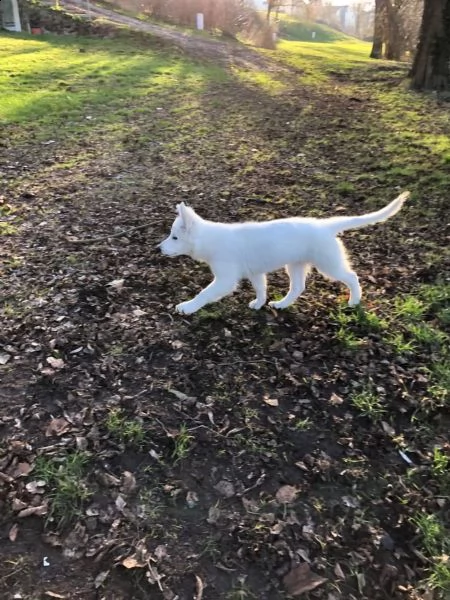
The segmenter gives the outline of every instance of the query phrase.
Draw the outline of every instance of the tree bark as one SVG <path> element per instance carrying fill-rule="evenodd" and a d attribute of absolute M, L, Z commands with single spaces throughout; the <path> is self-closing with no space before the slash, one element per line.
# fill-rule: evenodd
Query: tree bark
<path fill-rule="evenodd" d="M 385 7 L 385 0 L 375 0 L 374 34 L 373 39 L 373 44 L 371 53 L 370 58 L 378 59 L 382 58 L 384 31 Z"/>
<path fill-rule="evenodd" d="M 450 90 L 450 0 L 425 0 L 419 43 L 411 72 L 412 78 L 412 87 L 416 89 Z"/>
<path fill-rule="evenodd" d="M 389 60 L 400 60 L 402 52 L 402 39 L 401 37 L 399 20 L 398 9 L 393 5 L 391 0 L 385 0 L 387 28 L 386 35 L 385 58 Z"/>

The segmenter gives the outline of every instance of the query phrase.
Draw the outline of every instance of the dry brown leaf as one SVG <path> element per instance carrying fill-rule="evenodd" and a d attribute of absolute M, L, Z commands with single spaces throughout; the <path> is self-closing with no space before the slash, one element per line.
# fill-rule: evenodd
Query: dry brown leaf
<path fill-rule="evenodd" d="M 126 569 L 141 568 L 145 567 L 148 565 L 146 563 L 138 560 L 135 555 L 133 555 L 124 559 L 121 563 Z"/>
<path fill-rule="evenodd" d="M 345 576 L 343 571 L 339 563 L 336 563 L 334 568 L 334 572 L 337 578 L 341 579 L 345 579 Z"/>
<path fill-rule="evenodd" d="M 395 429 L 386 422 L 382 420 L 381 424 L 384 431 L 386 433 L 389 435 L 394 436 L 395 434 Z"/>
<path fill-rule="evenodd" d="M 155 549 L 154 551 L 154 555 L 157 560 L 160 561 L 162 560 L 168 556 L 167 549 L 165 545 L 158 545 Z"/>
<path fill-rule="evenodd" d="M 287 591 L 287 593 L 293 596 L 298 596 L 314 589 L 326 582 L 327 579 L 315 574 L 310 570 L 310 566 L 306 563 L 303 563 L 293 569 L 284 577 L 283 582 Z"/>
<path fill-rule="evenodd" d="M 20 462 L 15 465 L 15 466 L 12 472 L 11 471 L 11 476 L 15 479 L 19 477 L 27 476 L 31 471 L 32 471 L 33 467 L 30 463 L 24 462 Z"/>
<path fill-rule="evenodd" d="M 11 542 L 15 542 L 18 534 L 19 528 L 18 524 L 14 524 L 10 529 L 8 535 L 9 539 Z"/>
<path fill-rule="evenodd" d="M 126 494 L 128 494 L 132 492 L 136 487 L 136 479 L 132 472 L 126 471 L 124 471 L 122 477 L 122 482 L 121 491 L 122 491 Z"/>
<path fill-rule="evenodd" d="M 343 403 L 344 402 L 343 398 L 342 398 L 335 393 L 333 392 L 331 395 L 329 402 L 333 405 L 339 405 Z"/>
<path fill-rule="evenodd" d="M 235 494 L 235 490 L 234 485 L 230 482 L 226 480 L 220 480 L 214 487 L 220 494 L 226 498 L 230 498 L 234 496 Z"/>
<path fill-rule="evenodd" d="M 99 573 L 96 577 L 94 581 L 94 585 L 96 589 L 97 589 L 103 585 L 107 578 L 109 574 L 109 570 L 107 570 Z"/>
<path fill-rule="evenodd" d="M 0 353 L 0 365 L 5 365 L 10 359 L 11 357 L 12 356 L 6 353 Z"/>
<path fill-rule="evenodd" d="M 43 516 L 47 514 L 48 508 L 46 504 L 42 504 L 44 505 L 36 506 L 31 506 L 20 511 L 17 516 L 20 518 L 24 518 L 26 517 L 35 515 L 36 516 Z"/>
<path fill-rule="evenodd" d="M 58 370 L 63 368 L 65 365 L 64 361 L 62 359 L 49 356 L 46 360 L 49 365 L 54 369 Z"/>
<path fill-rule="evenodd" d="M 113 289 L 119 292 L 123 289 L 124 283 L 124 279 L 117 279 L 108 283 L 107 285 Z"/>
<path fill-rule="evenodd" d="M 70 428 L 70 424 L 66 419 L 62 418 L 53 418 L 49 423 L 46 429 L 45 434 L 46 437 L 50 437 L 54 435 L 59 436 L 63 435 Z"/>
<path fill-rule="evenodd" d="M 298 493 L 298 489 L 293 486 L 287 485 L 283 485 L 285 486 L 280 487 L 275 496 L 277 501 L 281 504 L 287 504 L 291 503 L 295 500 Z"/>
<path fill-rule="evenodd" d="M 276 399 L 271 398 L 267 397 L 264 397 L 263 400 L 267 405 L 274 407 L 278 407 L 279 405 L 279 401 Z"/>

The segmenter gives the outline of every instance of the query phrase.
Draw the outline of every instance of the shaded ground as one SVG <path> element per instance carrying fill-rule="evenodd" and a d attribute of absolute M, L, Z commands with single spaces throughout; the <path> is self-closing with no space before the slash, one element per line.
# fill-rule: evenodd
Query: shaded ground
<path fill-rule="evenodd" d="M 305 589 L 305 597 L 325 599 L 411 599 L 421 597 L 420 584 L 431 563 L 412 519 L 426 513 L 448 523 L 448 400 L 446 383 L 432 369 L 447 359 L 448 289 L 445 284 L 447 238 L 443 222 L 449 211 L 443 154 L 430 150 L 430 138 L 447 134 L 444 109 L 422 100 L 409 116 L 393 91 L 401 95 L 403 71 L 397 67 L 334 74 L 328 85 L 307 87 L 282 64 L 284 93 L 276 94 L 229 73 L 191 94 L 180 85 L 148 97 L 130 97 L 117 122 L 104 121 L 101 109 L 88 115 L 92 122 L 67 134 L 67 123 L 43 136 L 29 127 L 6 126 L 0 166 L 4 228 L 3 238 L 0 420 L 2 439 L 0 466 L 2 530 L 0 588 L 4 597 L 47 598 L 278 600 Z M 231 220 L 299 214 L 326 215 L 370 210 L 383 205 L 405 187 L 413 190 L 413 199 L 398 217 L 377 228 L 348 234 L 345 239 L 364 287 L 366 312 L 345 309 L 345 290 L 314 275 L 301 301 L 285 312 L 248 310 L 252 292 L 245 283 L 241 292 L 186 319 L 174 314 L 174 304 L 188 298 L 210 279 L 206 269 L 186 259 L 170 260 L 159 255 L 155 247 L 168 231 L 177 200 L 188 200 L 204 217 Z M 419 323 L 427 326 L 428 337 L 417 333 L 398 308 L 398 301 L 413 296 L 420 304 Z M 282 578 L 301 562 L 319 576 L 316 590 L 309 574 L 294 584 Z M 120 232 L 148 221 L 149 226 L 127 235 L 82 245 L 78 240 Z M 285 292 L 285 276 L 271 275 L 271 294 Z M 417 129 L 404 130 L 411 117 Z M 357 402 L 365 393 L 373 403 Z"/>

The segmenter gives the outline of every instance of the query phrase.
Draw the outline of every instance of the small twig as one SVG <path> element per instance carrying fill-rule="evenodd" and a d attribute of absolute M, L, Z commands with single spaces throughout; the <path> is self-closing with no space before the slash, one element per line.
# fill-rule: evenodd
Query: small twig
<path fill-rule="evenodd" d="M 276 359 L 272 360 L 266 359 L 261 359 L 249 360 L 241 359 L 243 360 L 238 360 L 230 362 L 219 362 L 211 363 L 215 366 L 230 366 L 238 364 L 250 364 L 265 363 L 278 365 Z"/>
<path fill-rule="evenodd" d="M 120 232 L 98 237 L 78 239 L 71 239 L 71 236 L 65 238 L 70 242 L 78 245 L 91 244 L 103 241 L 110 240 L 109 239 L 122 237 L 134 232 L 140 230 L 150 227 L 163 221 L 157 221 L 159 222 L 146 223 L 142 225 L 136 226 L 126 230 Z"/>

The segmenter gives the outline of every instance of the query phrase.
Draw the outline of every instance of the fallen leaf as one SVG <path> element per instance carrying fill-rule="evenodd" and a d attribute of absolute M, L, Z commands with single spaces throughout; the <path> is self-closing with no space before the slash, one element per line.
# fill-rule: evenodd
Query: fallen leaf
<path fill-rule="evenodd" d="M 168 556 L 167 549 L 165 545 L 159 545 L 154 549 L 154 554 L 157 560 L 161 560 L 167 557 Z"/>
<path fill-rule="evenodd" d="M 179 399 L 183 401 L 190 400 L 196 400 L 196 398 L 194 397 L 189 396 L 186 394 L 182 392 L 175 389 L 168 389 L 168 392 L 174 395 Z"/>
<path fill-rule="evenodd" d="M 32 494 L 36 494 L 43 493 L 46 482 L 43 480 L 40 480 L 36 481 L 32 481 L 27 483 L 25 487 L 28 492 Z"/>
<path fill-rule="evenodd" d="M 136 481 L 135 477 L 132 473 L 128 471 L 124 471 L 124 472 L 122 476 L 122 482 L 121 491 L 122 491 L 126 494 L 128 494 L 132 492 L 136 487 Z"/>
<path fill-rule="evenodd" d="M 343 403 L 344 402 L 343 398 L 339 396 L 333 392 L 331 395 L 329 402 L 333 405 L 339 405 Z"/>
<path fill-rule="evenodd" d="M 43 516 L 47 514 L 48 508 L 46 504 L 45 504 L 34 507 L 35 506 L 32 506 L 24 509 L 19 512 L 17 516 L 20 518 L 24 518 L 30 516 L 36 515 L 37 516 Z"/>
<path fill-rule="evenodd" d="M 207 519 L 206 519 L 209 524 L 215 524 L 219 520 L 221 513 L 221 512 L 217 505 L 216 505 L 209 507 L 208 515 Z"/>
<path fill-rule="evenodd" d="M 195 507 L 199 500 L 198 495 L 193 491 L 188 491 L 186 497 L 186 501 L 187 505 L 190 509 Z"/>
<path fill-rule="evenodd" d="M 119 292 L 123 289 L 124 284 L 124 280 L 123 278 L 121 279 L 117 279 L 110 282 L 107 285 L 113 289 Z"/>
<path fill-rule="evenodd" d="M 45 591 L 45 596 L 47 596 L 53 598 L 63 599 L 67 597 L 66 596 L 59 594 L 55 592 L 49 591 Z"/>
<path fill-rule="evenodd" d="M 293 569 L 284 577 L 283 582 L 289 595 L 298 596 L 314 589 L 326 582 L 327 579 L 315 574 L 310 570 L 310 566 L 306 563 L 303 563 Z"/>
<path fill-rule="evenodd" d="M 6 353 L 0 353 L 0 365 L 4 365 L 11 359 L 11 355 Z"/>
<path fill-rule="evenodd" d="M 341 579 L 345 579 L 345 576 L 343 571 L 339 563 L 336 563 L 334 568 L 334 572 L 337 578 Z"/>
<path fill-rule="evenodd" d="M 298 489 L 293 486 L 287 485 L 283 485 L 285 486 L 280 487 L 275 496 L 277 501 L 281 504 L 287 504 L 291 503 L 295 500 L 298 493 Z"/>
<path fill-rule="evenodd" d="M 118 510 L 122 512 L 126 506 L 127 503 L 124 498 L 120 495 L 118 495 L 115 501 L 115 504 Z"/>
<path fill-rule="evenodd" d="M 62 359 L 49 356 L 46 360 L 46 361 L 52 368 L 57 370 L 62 369 L 65 365 L 64 361 Z"/>
<path fill-rule="evenodd" d="M 126 569 L 141 568 L 146 567 L 147 563 L 137 560 L 137 558 L 133 555 L 124 559 L 121 563 Z"/>
<path fill-rule="evenodd" d="M 45 434 L 46 437 L 50 437 L 54 435 L 59 436 L 63 435 L 70 428 L 70 424 L 66 419 L 62 418 L 53 418 L 49 423 L 46 429 Z"/>
<path fill-rule="evenodd" d="M 279 406 L 279 401 L 276 399 L 265 397 L 264 396 L 263 400 L 266 404 L 270 406 L 277 407 Z"/>
<path fill-rule="evenodd" d="M 395 434 L 395 429 L 388 424 L 387 422 L 383 421 L 382 420 L 381 424 L 384 431 L 386 433 L 389 435 L 394 436 Z"/>
<path fill-rule="evenodd" d="M 227 498 L 229 498 L 235 495 L 235 490 L 233 485 L 231 482 L 224 480 L 220 480 L 214 487 L 221 495 Z"/>
<path fill-rule="evenodd" d="M 96 589 L 97 589 L 103 585 L 107 578 L 109 574 L 109 570 L 107 570 L 99 573 L 96 577 L 94 581 L 94 585 Z"/>
<path fill-rule="evenodd" d="M 8 535 L 9 539 L 11 542 L 15 542 L 18 534 L 19 528 L 18 524 L 14 524 L 10 529 Z"/>

